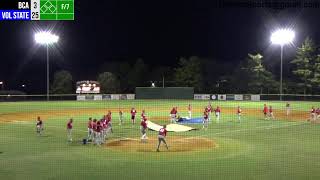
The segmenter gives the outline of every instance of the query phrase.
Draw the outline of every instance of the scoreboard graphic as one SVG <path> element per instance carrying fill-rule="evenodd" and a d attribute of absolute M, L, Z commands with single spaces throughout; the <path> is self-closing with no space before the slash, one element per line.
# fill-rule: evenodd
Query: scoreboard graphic
<path fill-rule="evenodd" d="M 0 21 L 18 21 L 51 20 L 74 20 L 74 0 L 0 0 Z"/>

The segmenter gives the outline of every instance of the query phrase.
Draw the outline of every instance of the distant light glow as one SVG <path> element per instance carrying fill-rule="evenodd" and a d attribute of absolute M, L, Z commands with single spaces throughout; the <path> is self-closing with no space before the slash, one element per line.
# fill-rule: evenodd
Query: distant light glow
<path fill-rule="evenodd" d="M 151 87 L 155 87 L 155 83 L 153 82 L 152 81 Z"/>
<path fill-rule="evenodd" d="M 35 36 L 35 41 L 40 44 L 52 44 L 58 42 L 59 38 L 59 37 L 55 35 L 50 33 L 51 32 L 38 32 L 40 33 L 36 33 Z"/>
<path fill-rule="evenodd" d="M 1 85 L 4 83 L 1 81 L 0 84 Z"/>
<path fill-rule="evenodd" d="M 25 87 L 27 85 L 23 84 L 22 87 Z"/>
<path fill-rule="evenodd" d="M 287 29 L 280 29 L 278 30 L 273 33 L 272 32 L 271 38 L 271 42 L 274 44 L 284 45 L 287 44 L 292 43 L 295 37 L 295 32 L 293 30 Z"/>

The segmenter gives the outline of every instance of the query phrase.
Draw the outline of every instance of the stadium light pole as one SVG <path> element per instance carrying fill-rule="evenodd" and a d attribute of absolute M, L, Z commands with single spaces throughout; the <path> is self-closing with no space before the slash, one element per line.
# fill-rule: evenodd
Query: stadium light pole
<path fill-rule="evenodd" d="M 49 32 L 40 32 L 35 34 L 35 39 L 36 43 L 43 45 L 46 45 L 46 49 L 47 67 L 47 101 L 49 101 L 49 93 L 50 95 L 49 88 L 49 45 L 52 44 L 57 43 L 59 39 L 59 37 Z"/>
<path fill-rule="evenodd" d="M 280 45 L 281 49 L 281 54 L 280 61 L 281 59 L 280 72 L 280 101 L 282 101 L 283 88 L 282 84 L 283 78 L 282 79 L 283 69 L 283 49 L 284 45 L 292 43 L 294 39 L 295 35 L 294 31 L 289 29 L 280 29 L 271 34 L 271 39 L 270 39 L 273 45 L 274 44 Z"/>
<path fill-rule="evenodd" d="M 2 81 L 0 81 L 1 89 L 4 90 L 4 86 L 3 88 L 4 85 L 4 82 Z"/>

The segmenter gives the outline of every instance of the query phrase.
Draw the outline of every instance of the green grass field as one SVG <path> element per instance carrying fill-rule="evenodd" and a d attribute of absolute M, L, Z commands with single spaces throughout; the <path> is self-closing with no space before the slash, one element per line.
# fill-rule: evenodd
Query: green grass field
<path fill-rule="evenodd" d="M 132 101 L 103 101 L 81 102 L 70 101 L 58 102 L 14 102 L 10 103 L 4 102 L 0 103 L 0 121 L 5 121 L 5 117 L 17 117 L 21 120 L 0 123 L 0 180 L 23 179 L 37 180 L 72 179 L 90 179 L 94 180 L 105 179 L 150 179 L 154 180 L 175 179 L 191 180 L 210 179 L 263 179 L 267 180 L 278 179 L 320 179 L 320 125 L 310 124 L 303 119 L 294 121 L 277 118 L 275 121 L 263 119 L 262 113 L 246 114 L 246 109 L 255 109 L 260 112 L 264 103 L 271 105 L 279 112 L 284 111 L 285 102 L 237 102 L 233 101 L 219 102 L 212 102 L 213 106 L 220 105 L 222 109 L 222 115 L 220 124 L 215 123 L 214 118 L 207 131 L 202 130 L 180 133 L 169 132 L 167 139 L 170 146 L 170 137 L 201 137 L 211 139 L 218 145 L 214 148 L 200 149 L 195 151 L 179 152 L 162 151 L 158 153 L 154 151 L 148 152 L 138 152 L 122 151 L 107 147 L 96 147 L 91 144 L 83 145 L 79 141 L 86 136 L 86 126 L 89 115 L 99 119 L 103 114 L 96 112 L 89 114 L 87 109 L 113 109 L 113 127 L 114 131 L 109 140 L 124 138 L 140 138 L 139 124 L 132 126 L 129 122 L 129 110 L 133 105 L 139 110 L 146 109 L 147 115 L 151 121 L 161 124 L 168 123 L 171 106 L 178 106 L 180 112 L 183 116 L 187 114 L 186 109 L 189 102 L 194 108 L 193 116 L 201 116 L 202 112 L 195 110 L 202 108 L 209 103 L 205 101 L 192 101 L 156 100 L 140 101 L 136 100 Z M 67 143 L 66 134 L 66 122 L 70 116 L 65 114 L 49 117 L 44 122 L 45 130 L 43 136 L 38 137 L 35 132 L 35 116 L 22 115 L 17 113 L 28 114 L 47 111 L 51 112 L 68 111 L 80 111 L 72 116 L 75 120 L 74 125 L 73 143 Z M 292 110 L 307 114 L 311 106 L 320 106 L 319 102 L 291 102 Z M 224 109 L 235 109 L 239 104 L 244 112 L 241 123 L 236 122 L 236 113 L 224 113 Z M 118 126 L 118 113 L 114 109 L 121 107 L 125 112 L 125 125 Z M 156 137 L 156 132 L 148 131 L 148 137 Z M 152 120 L 152 117 L 168 117 L 162 119 Z M 203 125 L 189 125 L 200 129 Z M 87 113 L 81 113 L 85 108 Z"/>

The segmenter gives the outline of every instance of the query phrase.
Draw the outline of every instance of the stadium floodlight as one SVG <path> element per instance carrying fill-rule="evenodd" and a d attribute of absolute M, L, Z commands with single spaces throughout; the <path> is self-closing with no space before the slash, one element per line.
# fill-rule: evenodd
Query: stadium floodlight
<path fill-rule="evenodd" d="M 46 44 L 46 45 L 50 44 L 57 43 L 59 39 L 59 37 L 55 35 L 50 33 L 51 32 L 38 32 L 40 33 L 36 33 L 35 36 L 35 41 L 40 44 Z"/>
<path fill-rule="evenodd" d="M 1 89 L 4 90 L 4 86 L 3 88 L 4 85 L 4 82 L 2 81 L 0 81 Z"/>
<path fill-rule="evenodd" d="M 153 81 L 151 84 L 151 87 L 155 87 L 155 83 Z"/>
<path fill-rule="evenodd" d="M 282 99 L 282 93 L 283 95 L 282 85 L 283 63 L 283 47 L 284 45 L 292 43 L 295 37 L 295 33 L 293 30 L 289 29 L 280 29 L 272 33 L 272 34 L 270 39 L 272 43 L 272 44 L 276 44 L 281 46 L 281 57 L 280 76 L 280 102 Z"/>
<path fill-rule="evenodd" d="M 44 32 L 40 32 L 35 34 L 35 39 L 36 43 L 44 45 L 46 45 L 47 59 L 47 101 L 49 101 L 49 69 L 49 45 L 52 44 L 57 43 L 59 39 L 59 37 L 49 32 L 45 31 Z"/>

